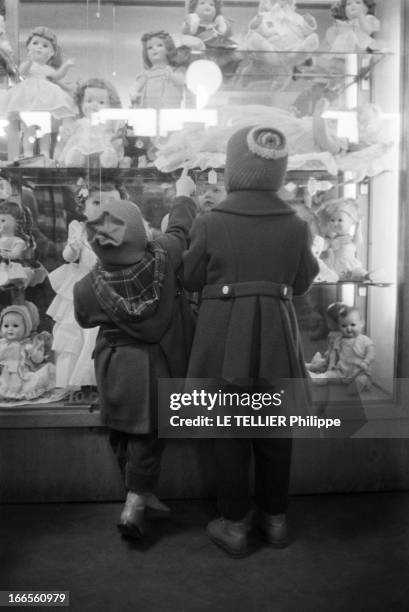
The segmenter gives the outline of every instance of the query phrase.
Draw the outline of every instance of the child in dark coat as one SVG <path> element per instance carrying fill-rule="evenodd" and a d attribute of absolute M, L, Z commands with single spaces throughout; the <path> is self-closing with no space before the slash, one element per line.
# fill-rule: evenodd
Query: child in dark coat
<path fill-rule="evenodd" d="M 300 295 L 308 290 L 319 269 L 311 250 L 311 236 L 307 225 L 277 194 L 285 177 L 288 153 L 284 135 L 270 126 L 255 126 L 238 130 L 228 141 L 225 174 L 225 187 L 228 195 L 222 202 L 197 219 L 192 229 L 190 247 L 184 257 L 184 282 L 188 291 L 201 291 L 201 302 L 188 371 L 189 378 L 214 379 L 221 388 L 245 382 L 253 388 L 266 382 L 272 387 L 281 380 L 296 379 L 300 381 L 303 409 L 308 404 L 309 398 L 301 344 L 291 296 Z M 258 524 L 271 546 L 283 546 L 286 541 L 285 511 L 287 506 L 291 451 L 291 438 L 252 438 L 248 439 L 214 439 L 214 448 L 217 467 L 218 504 L 221 517 L 208 525 L 208 533 L 211 539 L 233 556 L 244 556 L 247 552 L 247 514 L 250 509 L 248 474 L 252 449 L 255 461 L 255 481 Z"/>
<path fill-rule="evenodd" d="M 86 223 L 89 243 L 100 260 L 95 268 L 74 286 L 75 317 L 82 328 L 100 326 L 94 353 L 95 370 L 103 422 L 111 429 L 110 440 L 119 462 L 128 492 L 124 509 L 117 526 L 123 534 L 135 538 L 143 537 L 145 508 L 151 508 L 165 512 L 167 508 L 154 495 L 159 473 L 163 442 L 156 436 L 157 382 L 159 378 L 180 377 L 185 376 L 189 347 L 180 303 L 181 295 L 178 285 L 177 274 L 187 242 L 189 230 L 196 212 L 195 203 L 188 197 L 194 189 L 194 183 L 184 175 L 177 183 L 177 196 L 172 207 L 167 232 L 154 241 L 148 242 L 141 212 L 134 203 L 124 200 L 111 200 L 100 204 L 100 215 Z"/>

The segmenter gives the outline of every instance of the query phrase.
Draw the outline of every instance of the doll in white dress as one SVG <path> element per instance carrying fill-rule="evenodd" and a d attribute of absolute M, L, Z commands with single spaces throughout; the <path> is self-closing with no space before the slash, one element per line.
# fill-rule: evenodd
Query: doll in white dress
<path fill-rule="evenodd" d="M 169 33 L 162 31 L 147 33 L 142 36 L 143 59 L 145 70 L 136 77 L 136 87 L 132 96 L 132 101 L 135 106 L 147 108 L 180 108 L 184 94 L 185 76 L 185 71 L 183 67 L 178 65 L 176 45 Z"/>
<path fill-rule="evenodd" d="M 38 311 L 34 304 L 27 302 L 21 305 L 12 305 L 3 309 L 0 315 L 0 400 L 31 400 L 39 398 L 45 393 L 55 388 L 55 366 L 48 360 L 50 351 L 51 337 L 47 332 L 35 333 L 39 318 Z"/>
<path fill-rule="evenodd" d="M 49 274 L 49 279 L 56 295 L 47 312 L 55 321 L 53 332 L 54 339 L 52 347 L 56 356 L 56 386 L 63 388 L 77 388 L 83 386 L 95 386 L 96 384 L 92 354 L 99 328 L 82 329 L 75 320 L 73 301 L 73 285 L 89 272 L 96 263 L 96 257 L 88 243 L 85 227 L 85 221 L 74 220 L 70 223 L 68 240 L 63 252 L 63 257 L 68 263 L 61 266 Z M 85 218 L 91 218 L 98 213 L 100 203 L 110 198 L 121 199 L 114 185 L 91 185 L 89 189 L 86 185 L 80 184 L 77 198 Z"/>
<path fill-rule="evenodd" d="M 357 250 L 360 245 L 361 240 L 360 223 L 360 213 L 358 204 L 355 200 L 347 198 L 328 201 L 324 206 L 325 232 L 325 244 L 322 258 L 328 267 L 338 275 L 340 280 L 363 280 L 367 277 L 368 273 L 364 268 L 357 256 Z"/>
<path fill-rule="evenodd" d="M 375 12 L 376 0 L 339 0 L 332 8 L 331 12 L 336 21 L 335 25 L 331 26 L 327 32 L 327 40 L 330 46 L 330 51 L 334 53 L 348 53 L 379 50 L 383 48 L 384 44 L 380 41 L 374 40 L 372 33 L 380 31 L 380 22 L 375 16 Z"/>
<path fill-rule="evenodd" d="M 87 166 L 91 155 L 96 155 L 99 159 L 99 165 L 104 168 L 117 167 L 124 154 L 121 135 L 120 134 L 121 124 L 118 120 L 106 119 L 97 120 L 95 114 L 106 109 L 121 107 L 120 98 L 114 87 L 108 82 L 99 78 L 91 78 L 78 86 L 75 96 L 81 118 L 65 121 L 61 127 L 59 139 L 54 155 L 54 159 L 59 165 L 67 167 L 82 167 Z"/>
<path fill-rule="evenodd" d="M 35 139 L 37 128 L 34 118 L 26 114 L 47 111 L 57 120 L 77 114 L 71 95 L 57 83 L 67 74 L 69 69 L 73 64 L 72 59 L 62 63 L 61 58 L 61 51 L 58 45 L 56 36 L 49 28 L 41 26 L 33 29 L 26 42 L 27 54 L 27 59 L 23 61 L 19 68 L 20 76 L 24 79 L 12 87 L 7 93 L 4 106 L 1 114 L 8 116 L 13 119 L 19 117 L 22 122 L 24 155 L 28 157 L 33 155 Z M 48 158 L 50 154 L 50 133 L 45 133 L 40 139 L 40 153 Z"/>

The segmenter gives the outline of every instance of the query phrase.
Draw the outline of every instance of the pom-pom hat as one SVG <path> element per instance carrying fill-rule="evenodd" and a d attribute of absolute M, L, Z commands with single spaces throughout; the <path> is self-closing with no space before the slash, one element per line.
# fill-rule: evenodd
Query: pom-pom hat
<path fill-rule="evenodd" d="M 265 125 L 257 125 L 257 126 L 242 128 L 232 135 L 227 144 L 225 175 L 225 187 L 227 192 L 242 190 L 255 190 L 278 191 L 283 184 L 287 168 L 288 152 L 284 135 L 279 131 L 271 126 Z"/>
<path fill-rule="evenodd" d="M 127 266 L 138 262 L 144 255 L 147 244 L 147 236 L 142 215 L 138 206 L 131 201 L 125 200 L 110 199 L 100 205 L 100 214 L 91 220 L 86 222 L 88 240 L 92 248 L 103 264 L 118 266 Z"/>

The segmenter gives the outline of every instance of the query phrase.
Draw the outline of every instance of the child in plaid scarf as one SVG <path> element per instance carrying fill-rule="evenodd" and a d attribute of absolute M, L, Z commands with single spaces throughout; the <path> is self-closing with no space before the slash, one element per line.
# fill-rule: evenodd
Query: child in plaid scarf
<path fill-rule="evenodd" d="M 188 234 L 196 212 L 195 204 L 189 197 L 194 188 L 193 182 L 184 174 L 177 183 L 177 196 L 172 207 L 167 232 L 153 241 L 148 241 L 142 216 L 138 206 L 128 200 L 111 200 L 100 204 L 100 214 L 86 223 L 88 240 L 99 260 L 95 268 L 74 286 L 74 303 L 76 320 L 84 328 L 100 326 L 94 353 L 95 370 L 103 422 L 110 428 L 110 441 L 119 463 L 128 492 L 125 505 L 117 525 L 123 535 L 134 538 L 143 538 L 145 514 L 166 514 L 170 511 L 154 494 L 159 474 L 163 443 L 156 435 L 157 384 L 158 378 L 185 377 L 189 346 L 185 321 L 182 314 L 177 278 L 177 271 L 181 264 L 183 251 L 187 248 Z"/>

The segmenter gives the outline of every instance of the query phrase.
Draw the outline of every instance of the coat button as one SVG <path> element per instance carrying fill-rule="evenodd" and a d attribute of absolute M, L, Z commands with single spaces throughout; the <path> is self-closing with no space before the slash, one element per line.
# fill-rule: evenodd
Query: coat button
<path fill-rule="evenodd" d="M 224 295 L 228 295 L 230 290 L 229 287 L 230 286 L 224 285 L 222 288 L 222 294 Z"/>

